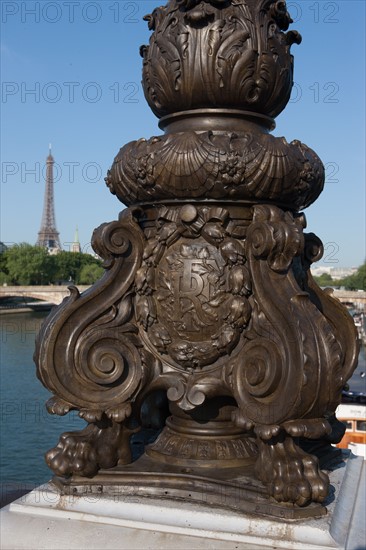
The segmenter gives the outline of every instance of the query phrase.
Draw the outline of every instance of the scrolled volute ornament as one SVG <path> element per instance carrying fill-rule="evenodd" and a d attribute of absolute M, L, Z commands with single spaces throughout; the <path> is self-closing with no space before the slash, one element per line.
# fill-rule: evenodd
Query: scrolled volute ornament
<path fill-rule="evenodd" d="M 138 350 L 139 344 L 135 334 L 136 330 L 130 323 L 133 310 L 131 297 L 128 293 L 135 273 L 141 261 L 143 242 L 140 229 L 136 223 L 131 212 L 124 212 L 119 221 L 103 225 L 94 233 L 93 242 L 95 249 L 104 259 L 107 270 L 103 278 L 88 291 L 81 295 L 74 291 L 59 307 L 54 310 L 43 326 L 37 341 L 36 358 L 38 366 L 37 374 L 48 389 L 70 406 L 77 409 L 104 412 L 129 400 L 137 390 L 142 378 L 142 366 Z M 129 266 L 127 273 L 125 269 L 126 262 Z M 74 330 L 70 331 L 71 326 L 78 326 Z M 62 409 L 56 407 L 55 412 Z"/>
<path fill-rule="evenodd" d="M 294 258 L 302 252 L 304 244 L 304 238 L 301 230 L 295 222 L 291 213 L 283 211 L 274 206 L 257 205 L 255 209 L 253 220 L 248 232 L 247 242 L 247 246 L 251 247 L 254 257 L 260 259 L 266 259 L 272 270 L 279 272 L 286 272 Z"/>

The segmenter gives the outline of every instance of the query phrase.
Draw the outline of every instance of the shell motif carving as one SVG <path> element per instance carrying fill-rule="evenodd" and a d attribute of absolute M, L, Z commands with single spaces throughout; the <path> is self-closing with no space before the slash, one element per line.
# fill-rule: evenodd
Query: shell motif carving
<path fill-rule="evenodd" d="M 289 100 L 293 81 L 293 59 L 290 53 L 290 47 L 294 42 L 301 43 L 301 36 L 295 31 L 285 32 L 292 21 L 287 11 L 285 1 L 263 0 L 256 2 L 242 0 L 210 1 L 192 1 L 170 0 L 166 6 L 155 9 L 151 15 L 146 16 L 150 30 L 154 30 L 149 46 L 142 46 L 141 51 L 144 60 L 143 81 L 145 96 L 153 112 L 159 117 L 178 111 L 209 107 L 248 110 L 275 117 L 283 110 Z"/>
<path fill-rule="evenodd" d="M 245 200 L 264 200 L 277 201 L 298 209 L 304 208 L 316 200 L 324 186 L 324 168 L 318 156 L 305 145 L 297 141 L 289 143 L 283 138 L 276 138 L 266 133 L 224 134 L 209 132 L 200 133 L 187 132 L 180 134 L 173 134 L 129 143 L 121 149 L 115 160 L 106 180 L 111 192 L 116 194 L 121 201 L 127 204 L 155 200 L 205 198 Z"/>

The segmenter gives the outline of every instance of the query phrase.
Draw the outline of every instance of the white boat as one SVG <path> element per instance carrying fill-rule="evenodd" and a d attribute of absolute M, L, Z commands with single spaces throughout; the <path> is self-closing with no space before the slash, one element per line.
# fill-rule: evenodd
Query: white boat
<path fill-rule="evenodd" d="M 342 403 L 337 407 L 336 415 L 338 419 L 346 424 L 346 431 L 341 441 L 337 446 L 340 448 L 348 448 L 356 455 L 362 456 L 366 460 L 366 405 L 349 403 Z"/>

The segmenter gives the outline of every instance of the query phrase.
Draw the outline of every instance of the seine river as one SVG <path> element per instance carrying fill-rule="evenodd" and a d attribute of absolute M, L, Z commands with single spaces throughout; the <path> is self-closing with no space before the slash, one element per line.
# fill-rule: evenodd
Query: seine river
<path fill-rule="evenodd" d="M 0 433 L 1 437 L 1 482 L 35 486 L 47 481 L 52 476 L 43 459 L 44 452 L 57 444 L 60 434 L 65 431 L 81 429 L 86 424 L 74 412 L 64 417 L 49 415 L 45 408 L 45 403 L 50 395 L 37 378 L 33 357 L 35 337 L 46 314 L 29 312 L 0 315 L 1 345 L 0 359 L 1 415 Z M 364 347 L 360 355 L 359 364 L 350 383 L 350 389 L 354 391 L 366 391 L 365 385 L 366 379 L 360 375 L 366 371 L 365 362 L 365 352 Z"/>
<path fill-rule="evenodd" d="M 2 483 L 14 482 L 19 485 L 23 484 L 38 485 L 50 479 L 51 473 L 44 461 L 43 456 L 46 451 L 56 445 L 60 434 L 65 431 L 72 430 L 77 430 L 86 425 L 75 413 L 62 417 L 47 414 L 45 403 L 51 395 L 42 385 L 36 376 L 36 370 L 33 360 L 35 337 L 43 320 L 47 314 L 29 312 L 0 315 L 1 345 L 0 360 L 1 406 L 1 422 L 0 426 L 1 442 L 0 448 L 1 466 L 1 479 Z"/>

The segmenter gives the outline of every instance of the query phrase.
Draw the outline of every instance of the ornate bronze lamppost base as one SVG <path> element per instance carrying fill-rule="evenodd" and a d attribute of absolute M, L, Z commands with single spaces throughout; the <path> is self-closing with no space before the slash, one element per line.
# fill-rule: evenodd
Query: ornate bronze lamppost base
<path fill-rule="evenodd" d="M 108 499 L 122 500 L 127 497 L 173 499 L 198 504 L 202 504 L 243 513 L 291 520 L 322 516 L 327 513 L 325 506 L 314 502 L 306 507 L 296 506 L 292 503 L 279 503 L 274 499 L 268 499 L 267 488 L 255 477 L 255 464 L 258 457 L 258 452 L 254 437 L 244 433 L 229 421 L 230 414 L 235 408 L 228 400 L 212 400 L 202 411 L 195 411 L 195 420 L 175 407 L 172 407 L 177 416 L 167 417 L 166 426 L 154 442 L 145 446 L 145 453 L 130 464 L 117 466 L 107 470 L 102 470 L 91 480 L 83 476 L 74 475 L 70 478 L 54 477 L 53 481 L 63 494 L 77 496 L 102 496 Z M 139 438 L 139 433 L 132 437 L 132 446 Z M 211 415 L 217 416 L 213 422 L 206 419 Z"/>
<path fill-rule="evenodd" d="M 269 0 L 172 0 L 146 17 L 153 32 L 149 46 L 143 47 L 145 95 L 166 134 L 126 144 L 119 152 L 105 182 L 113 193 L 128 206 L 117 221 L 101 225 L 93 235 L 93 247 L 103 259 L 107 274 L 85 294 L 72 287 L 70 297 L 48 317 L 38 339 L 36 358 L 40 380 L 55 395 L 47 404 L 49 412 L 62 415 L 76 408 L 89 425 L 80 432 L 63 434 L 57 446 L 45 456 L 63 491 L 163 496 L 222 505 L 223 494 L 231 509 L 292 519 L 323 515 L 329 492 L 329 479 L 315 455 L 326 456 L 342 433 L 334 417 L 343 386 L 355 368 L 358 352 L 357 334 L 351 318 L 341 304 L 317 286 L 310 273 L 310 264 L 322 257 L 322 243 L 313 233 L 305 233 L 306 221 L 301 211 L 315 201 L 324 186 L 324 167 L 315 153 L 301 142 L 271 136 L 275 118 L 285 107 L 291 94 L 293 66 L 290 46 L 301 41 L 296 31 L 286 32 L 291 21 L 284 2 Z M 155 439 L 137 460 L 132 444 L 139 430 L 153 430 Z"/>

